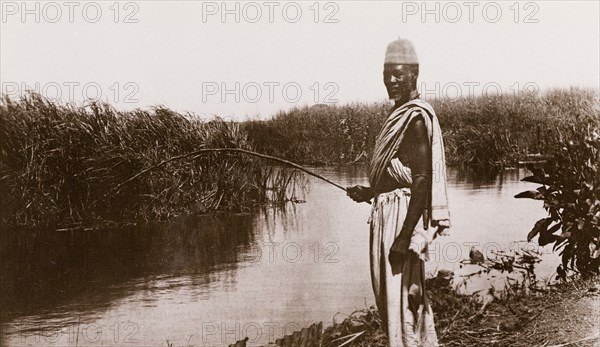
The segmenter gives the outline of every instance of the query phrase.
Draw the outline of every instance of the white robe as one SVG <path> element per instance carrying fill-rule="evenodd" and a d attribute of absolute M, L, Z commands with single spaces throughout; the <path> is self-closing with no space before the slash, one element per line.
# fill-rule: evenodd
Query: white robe
<path fill-rule="evenodd" d="M 425 274 L 423 259 L 427 258 L 428 243 L 432 240 L 434 232 L 431 227 L 424 231 L 422 219 L 418 222 L 412 237 L 410 249 L 417 252 L 411 252 L 400 269 L 393 269 L 388 259 L 390 247 L 400 232 L 406 216 L 410 198 L 410 189 L 404 188 L 377 195 L 375 199 L 370 220 L 370 255 L 372 283 L 377 305 L 382 321 L 388 333 L 390 347 L 438 346 L 432 311 L 424 290 Z"/>

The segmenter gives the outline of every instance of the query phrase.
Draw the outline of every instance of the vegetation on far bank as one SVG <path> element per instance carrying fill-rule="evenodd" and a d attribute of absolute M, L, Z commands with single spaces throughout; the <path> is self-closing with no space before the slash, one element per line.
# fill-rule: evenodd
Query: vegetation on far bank
<path fill-rule="evenodd" d="M 545 154 L 553 152 L 558 144 L 561 134 L 575 125 L 587 123 L 591 119 L 600 117 L 600 106 L 597 93 L 592 90 L 572 88 L 552 90 L 540 95 L 506 95 L 430 100 L 441 123 L 446 149 L 446 159 L 450 165 L 475 166 L 503 165 L 514 166 L 528 154 L 540 153 Z M 279 113 L 269 120 L 250 120 L 242 123 L 242 129 L 247 131 L 258 151 L 286 158 L 300 163 L 325 164 L 368 160 L 373 149 L 375 138 L 390 108 L 390 103 L 363 104 L 357 103 L 343 106 L 327 105 L 298 108 Z"/>
<path fill-rule="evenodd" d="M 217 119 L 206 122 L 191 114 L 181 114 L 161 106 L 148 111 L 140 110 L 120 112 L 109 105 L 93 103 L 80 107 L 59 105 L 32 93 L 16 101 L 4 96 L 0 101 L 0 222 L 4 225 L 28 227 L 59 228 L 164 220 L 178 214 L 220 210 L 235 212 L 247 211 L 253 206 L 270 202 L 281 202 L 293 196 L 288 191 L 294 187 L 296 173 L 289 170 L 272 170 L 263 160 L 243 155 L 210 153 L 165 164 L 120 186 L 135 174 L 171 158 L 205 148 L 239 148 L 252 150 L 304 164 L 319 164 L 368 161 L 377 134 L 389 108 L 388 104 L 359 104 L 302 108 L 280 113 L 268 121 L 227 122 Z M 553 153 L 559 147 L 561 138 L 600 118 L 598 95 L 589 89 L 553 90 L 540 96 L 492 96 L 431 101 L 443 127 L 448 164 L 472 166 L 512 165 L 529 153 Z"/>

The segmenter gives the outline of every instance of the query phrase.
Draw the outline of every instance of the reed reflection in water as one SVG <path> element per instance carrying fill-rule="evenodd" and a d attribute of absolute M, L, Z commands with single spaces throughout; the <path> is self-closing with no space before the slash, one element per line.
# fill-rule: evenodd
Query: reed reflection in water
<path fill-rule="evenodd" d="M 34 235 L 2 232 L 1 302 L 2 344 L 11 346 L 120 345 L 136 346 L 165 345 L 167 339 L 175 345 L 222 346 L 248 336 L 252 346 L 268 342 L 317 321 L 331 322 L 334 317 L 342 319 L 353 311 L 373 304 L 368 255 L 370 204 L 355 204 L 340 190 L 311 178 L 303 203 L 288 203 L 282 209 L 263 208 L 250 215 L 229 217 L 189 217 L 168 224 L 151 227 L 72 233 L 41 232 Z M 454 270 L 458 275 L 470 273 L 468 267 L 461 268 L 460 261 L 468 257 L 469 244 L 474 244 L 481 249 L 491 244 L 506 249 L 514 246 L 514 241 L 523 240 L 535 221 L 545 213 L 536 202 L 512 199 L 514 194 L 531 188 L 530 184 L 518 181 L 527 173 L 519 170 L 505 171 L 487 176 L 450 170 L 448 180 L 453 227 L 451 236 L 435 240 L 439 257 L 426 266 L 431 275 L 439 268 Z M 319 173 L 345 186 L 366 184 L 367 168 L 359 166 L 319 168 Z M 468 290 L 483 288 L 493 282 L 502 288 L 504 277 L 473 277 Z M 548 277 L 557 265 L 552 254 L 547 254 L 538 270 Z"/>

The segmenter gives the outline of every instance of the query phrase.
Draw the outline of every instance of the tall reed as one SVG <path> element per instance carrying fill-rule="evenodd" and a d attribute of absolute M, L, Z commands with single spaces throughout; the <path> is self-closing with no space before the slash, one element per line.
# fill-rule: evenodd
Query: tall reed
<path fill-rule="evenodd" d="M 574 123 L 580 123 L 591 117 L 599 117 L 598 94 L 592 90 L 573 88 L 551 90 L 535 96 L 527 95 L 503 95 L 459 98 L 445 98 L 430 100 L 440 120 L 446 147 L 446 157 L 449 164 L 471 166 L 514 165 L 528 154 L 551 152 L 558 142 L 560 132 L 569 128 Z M 261 121 L 250 120 L 241 124 L 256 144 L 258 150 L 274 155 L 280 155 L 299 162 L 315 164 L 366 161 L 373 149 L 375 138 L 392 105 L 387 103 L 355 104 L 297 108 L 277 114 L 271 120 Z"/>
<path fill-rule="evenodd" d="M 113 193 L 109 190 L 136 173 L 171 157 L 191 152 L 201 148 L 236 148 L 253 149 L 247 137 L 238 124 L 217 119 L 205 122 L 190 114 L 180 114 L 163 107 L 157 107 L 150 111 L 119 112 L 106 104 L 91 104 L 86 107 L 62 106 L 48 101 L 35 93 L 14 101 L 5 96 L 0 103 L 0 187 L 1 191 L 0 214 L 3 223 L 26 226 L 67 227 L 111 222 L 164 220 L 176 214 L 198 211 L 222 210 L 237 212 L 248 210 L 253 205 L 265 203 L 272 198 L 285 199 L 285 193 L 271 195 L 272 189 L 285 192 L 294 181 L 287 179 L 290 171 L 280 170 L 276 174 L 281 176 L 272 187 L 274 173 L 264 169 L 266 164 L 254 158 L 239 155 L 209 154 L 190 160 L 172 162 L 135 179 Z"/>

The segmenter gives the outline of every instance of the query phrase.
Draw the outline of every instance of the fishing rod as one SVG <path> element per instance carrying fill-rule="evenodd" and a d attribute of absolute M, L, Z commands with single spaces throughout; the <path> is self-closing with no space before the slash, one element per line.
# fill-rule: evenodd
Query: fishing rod
<path fill-rule="evenodd" d="M 276 157 L 240 148 L 204 148 L 192 152 L 167 159 L 157 164 L 147 168 L 139 172 L 111 189 L 103 195 L 101 199 L 105 198 L 109 194 L 114 191 L 118 191 L 122 186 L 142 175 L 150 171 L 160 167 L 170 162 L 171 162 L 210 152 L 224 152 L 243 153 L 271 160 L 288 165 L 299 170 L 324 181 L 346 192 L 346 188 L 310 170 L 290 161 Z"/>

